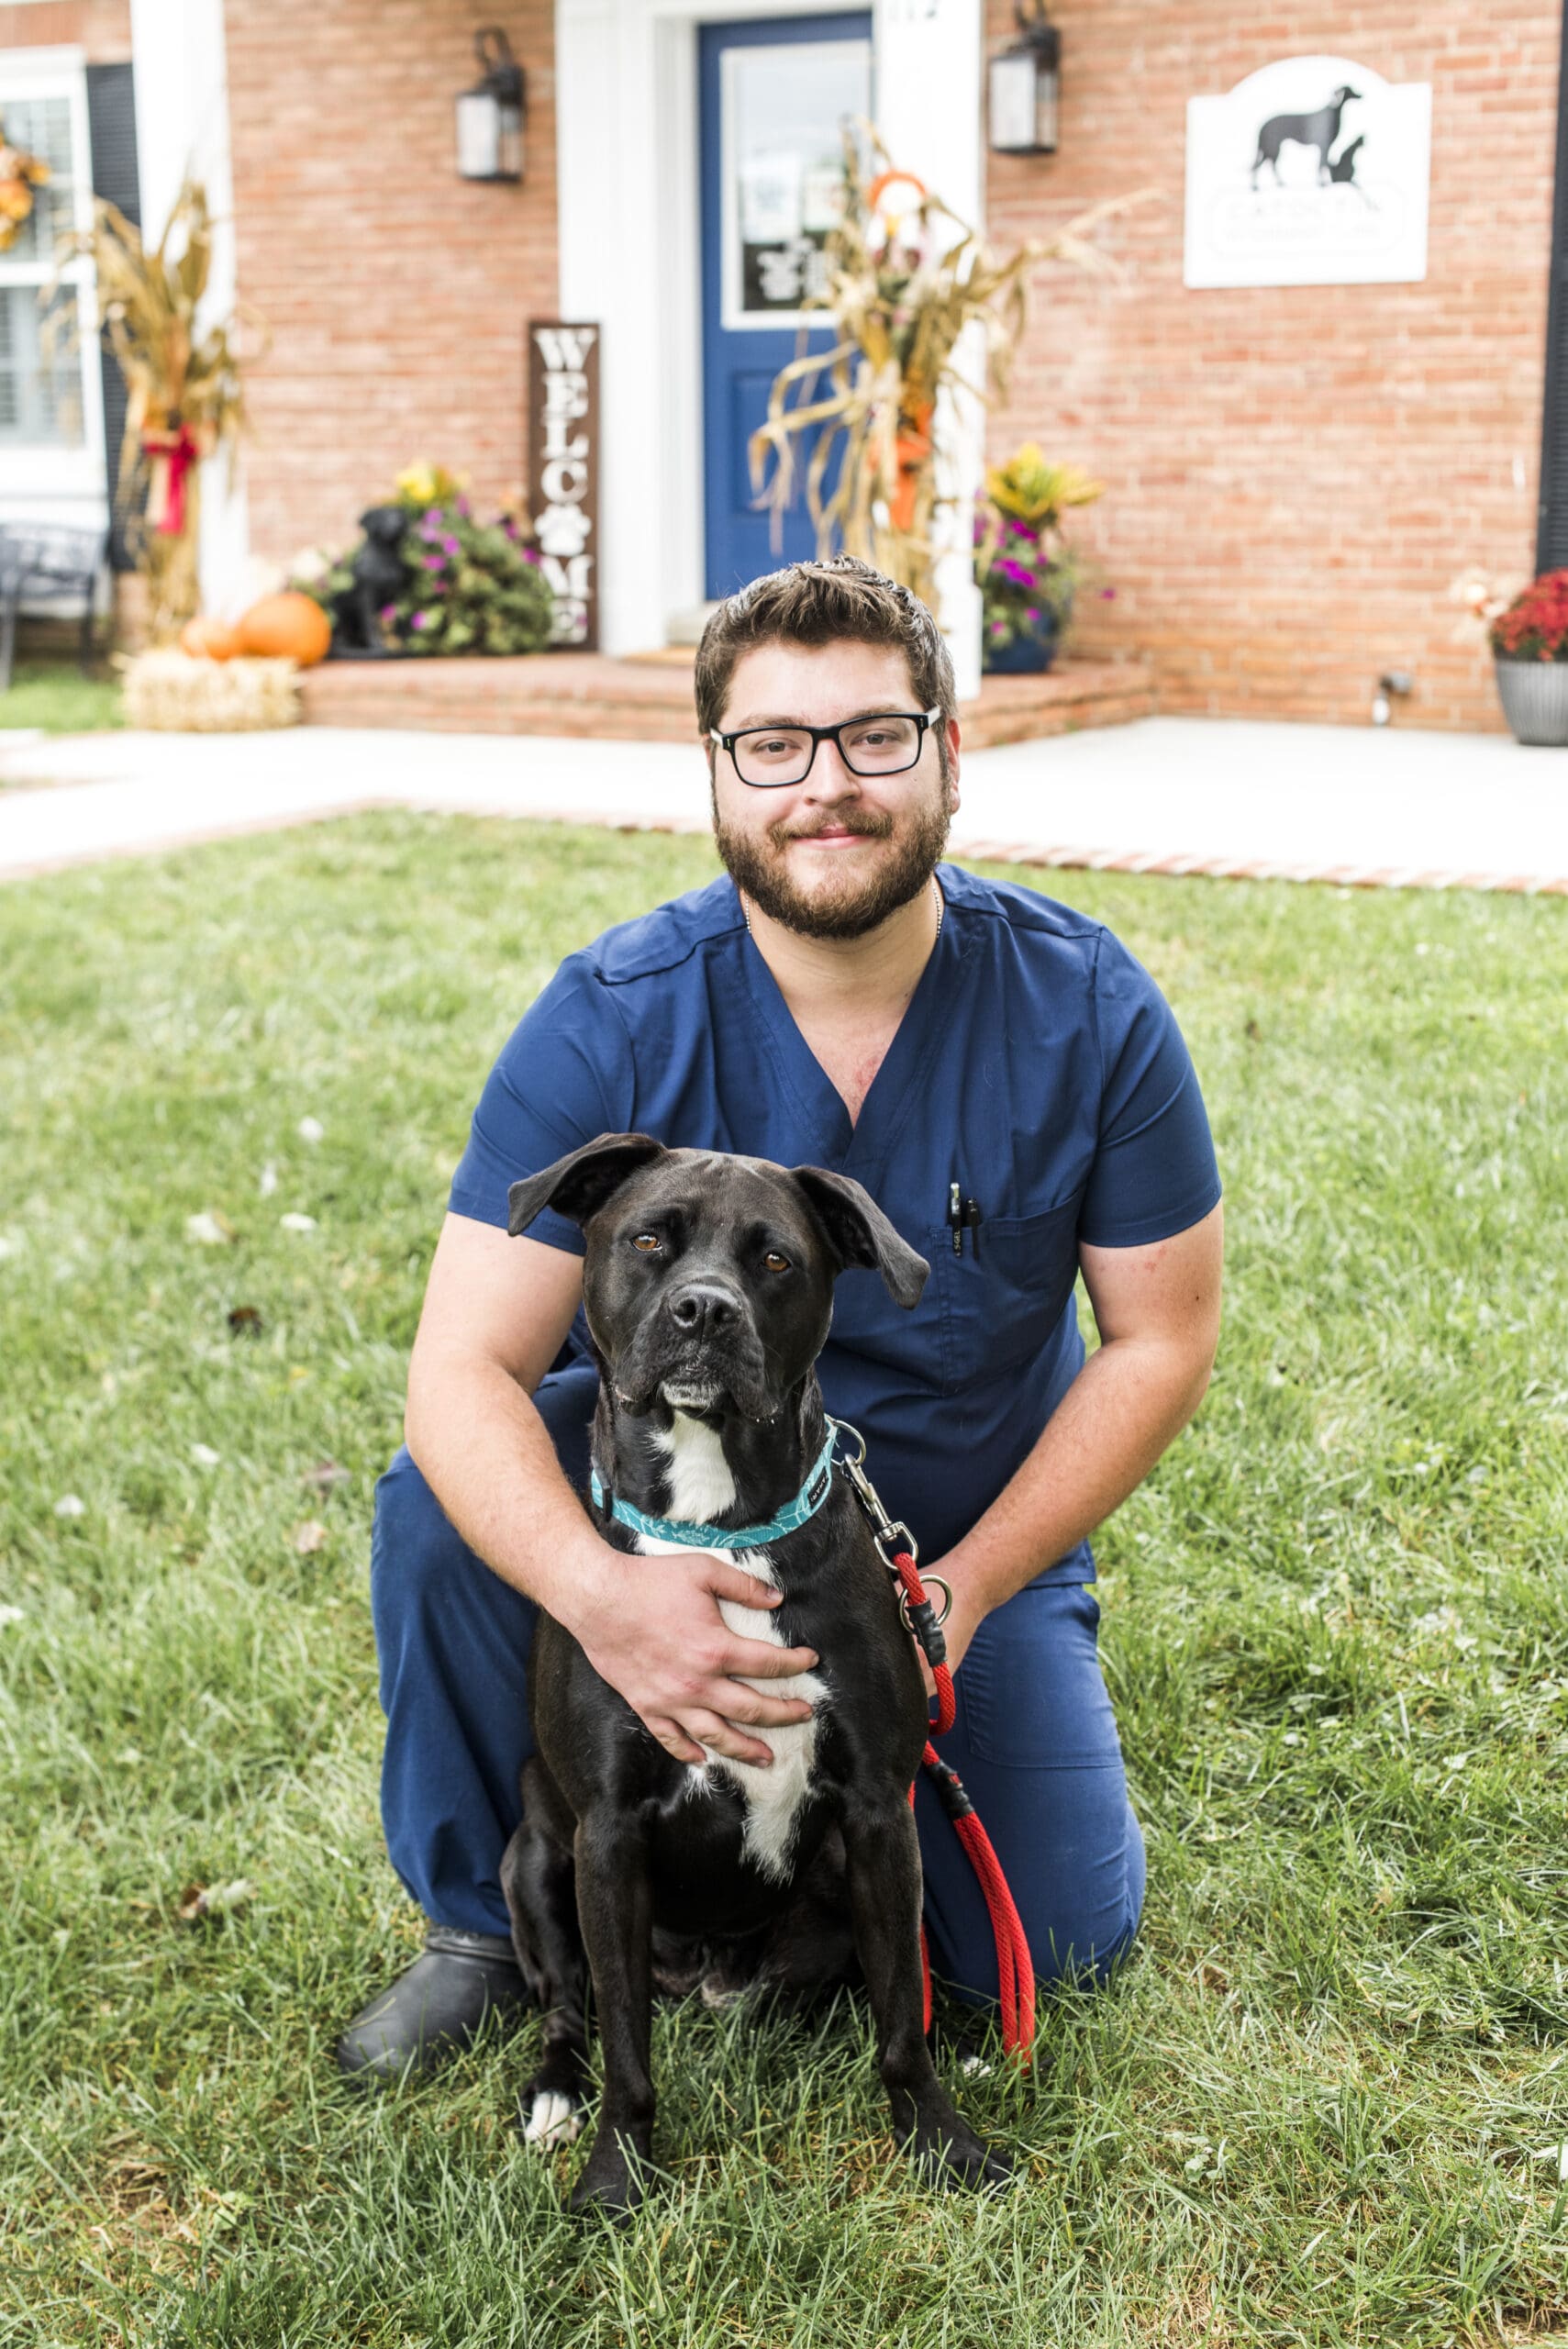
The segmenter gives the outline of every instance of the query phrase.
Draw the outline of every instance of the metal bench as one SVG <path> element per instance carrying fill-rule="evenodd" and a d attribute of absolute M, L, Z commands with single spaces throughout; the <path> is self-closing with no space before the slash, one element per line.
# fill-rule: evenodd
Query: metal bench
<path fill-rule="evenodd" d="M 24 596 L 32 603 L 50 603 L 79 596 L 83 599 L 79 659 L 85 674 L 95 651 L 95 606 L 97 582 L 107 558 L 109 531 L 39 522 L 0 523 L 0 693 L 10 687 L 18 613 Z"/>

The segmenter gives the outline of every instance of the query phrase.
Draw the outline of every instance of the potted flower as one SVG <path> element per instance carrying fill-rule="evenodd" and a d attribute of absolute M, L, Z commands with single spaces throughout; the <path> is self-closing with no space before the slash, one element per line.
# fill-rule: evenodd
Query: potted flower
<path fill-rule="evenodd" d="M 1501 704 L 1513 733 L 1521 744 L 1568 746 L 1568 568 L 1543 573 L 1521 591 L 1490 624 L 1489 634 Z"/>
<path fill-rule="evenodd" d="M 992 674 L 1040 674 L 1049 669 L 1066 629 L 1084 565 L 1060 533 L 1062 510 L 1092 503 L 1104 488 L 1075 466 L 1049 463 L 1037 443 L 1022 446 L 1004 466 L 988 468 L 977 511 L 974 534 L 976 578 L 983 595 L 983 666 Z"/>

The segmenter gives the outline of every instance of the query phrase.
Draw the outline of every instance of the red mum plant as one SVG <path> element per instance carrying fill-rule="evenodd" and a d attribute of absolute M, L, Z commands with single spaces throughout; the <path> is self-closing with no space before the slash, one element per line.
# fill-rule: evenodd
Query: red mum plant
<path fill-rule="evenodd" d="M 1494 652 L 1502 658 L 1519 661 L 1568 662 L 1568 569 L 1556 569 L 1540 575 L 1514 598 L 1490 626 L 1489 640 Z"/>

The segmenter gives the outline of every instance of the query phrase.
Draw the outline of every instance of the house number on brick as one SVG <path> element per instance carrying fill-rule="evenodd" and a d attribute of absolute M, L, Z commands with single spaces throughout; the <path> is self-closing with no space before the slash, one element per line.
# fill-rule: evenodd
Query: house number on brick
<path fill-rule="evenodd" d="M 530 512 L 543 572 L 555 597 L 555 643 L 592 651 L 598 642 L 598 586 L 597 554 L 599 411 L 597 326 L 534 320 L 529 324 L 529 382 Z"/>

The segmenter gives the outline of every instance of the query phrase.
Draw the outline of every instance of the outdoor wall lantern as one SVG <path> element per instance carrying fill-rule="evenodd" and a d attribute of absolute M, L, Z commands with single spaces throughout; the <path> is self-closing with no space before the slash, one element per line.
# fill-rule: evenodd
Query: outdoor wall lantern
<path fill-rule="evenodd" d="M 988 72 L 989 143 L 992 151 L 1006 153 L 1053 153 L 1057 150 L 1061 33 L 1048 19 L 1043 0 L 1016 0 L 1015 13 L 1019 40 L 990 60 Z"/>
<path fill-rule="evenodd" d="M 506 32 L 496 25 L 480 29 L 474 36 L 474 51 L 481 69 L 481 80 L 456 97 L 457 173 L 465 180 L 484 182 L 519 182 L 523 176 L 524 73 L 514 59 Z"/>

